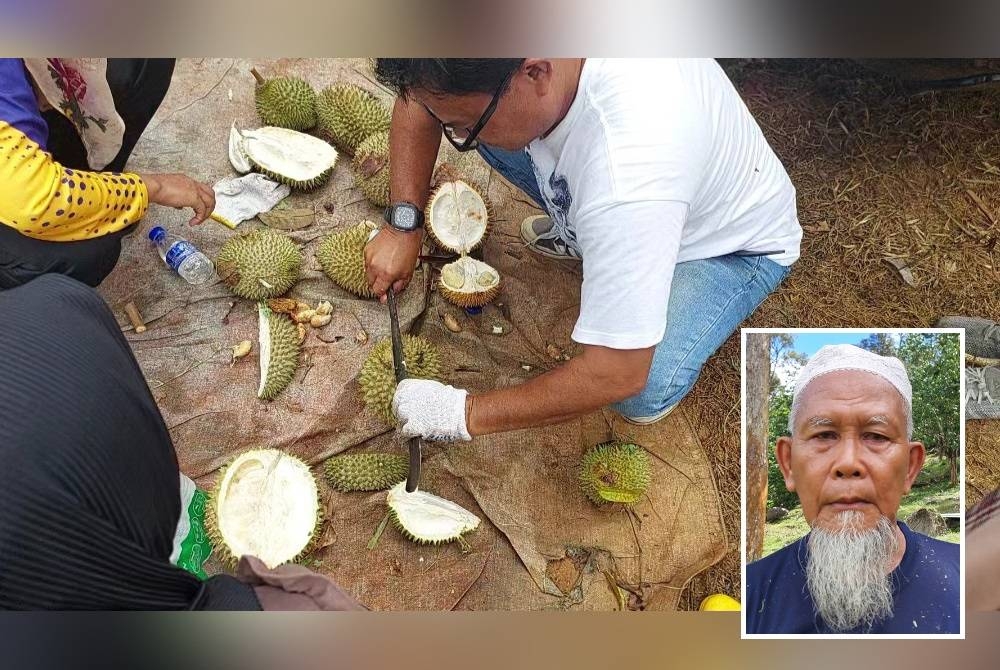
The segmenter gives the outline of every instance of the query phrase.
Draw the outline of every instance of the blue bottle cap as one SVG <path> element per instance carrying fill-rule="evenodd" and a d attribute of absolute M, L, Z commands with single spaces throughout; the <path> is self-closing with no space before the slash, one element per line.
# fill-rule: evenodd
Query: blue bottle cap
<path fill-rule="evenodd" d="M 477 315 L 482 313 L 483 309 L 482 307 L 465 307 L 465 312 L 469 315 Z"/>
<path fill-rule="evenodd" d="M 148 238 L 152 241 L 156 242 L 167 234 L 164 228 L 160 226 L 156 226 L 150 230 L 148 234 Z"/>

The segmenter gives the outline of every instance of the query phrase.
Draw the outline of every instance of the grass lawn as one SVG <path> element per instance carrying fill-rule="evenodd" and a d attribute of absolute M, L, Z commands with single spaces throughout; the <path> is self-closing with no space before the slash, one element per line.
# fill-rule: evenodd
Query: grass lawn
<path fill-rule="evenodd" d="M 943 513 L 959 511 L 959 486 L 949 486 L 949 468 L 947 460 L 936 457 L 928 457 L 909 494 L 902 501 L 896 517 L 903 521 L 917 510 L 924 507 Z M 768 555 L 808 534 L 809 529 L 800 508 L 794 508 L 782 521 L 766 524 L 765 529 L 763 555 Z M 937 539 L 956 543 L 960 541 L 960 531 L 950 530 L 941 535 Z"/>

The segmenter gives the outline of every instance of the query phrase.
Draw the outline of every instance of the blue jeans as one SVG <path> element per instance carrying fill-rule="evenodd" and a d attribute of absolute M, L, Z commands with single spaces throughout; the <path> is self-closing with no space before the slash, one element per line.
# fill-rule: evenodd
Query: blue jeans
<path fill-rule="evenodd" d="M 791 270 L 763 256 L 731 255 L 678 263 L 674 272 L 666 317 L 666 332 L 657 346 L 644 390 L 637 395 L 612 405 L 614 410 L 630 419 L 650 418 L 677 404 L 692 389 L 705 362 L 780 283 Z M 479 152 L 486 162 L 530 196 L 544 211 L 545 207 L 530 158 L 525 151 L 511 152 L 480 145 Z"/>

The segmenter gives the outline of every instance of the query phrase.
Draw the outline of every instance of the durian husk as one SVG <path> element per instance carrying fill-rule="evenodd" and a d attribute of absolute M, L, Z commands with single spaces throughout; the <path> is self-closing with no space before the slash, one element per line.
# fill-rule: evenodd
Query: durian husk
<path fill-rule="evenodd" d="M 284 128 L 269 126 L 242 132 L 242 148 L 247 158 L 256 170 L 275 180 L 297 190 L 308 191 L 313 190 L 326 183 L 333 171 L 338 155 L 336 149 L 325 141 L 307 134 Z"/>
<path fill-rule="evenodd" d="M 311 85 L 303 79 L 296 77 L 279 77 L 265 81 L 254 69 L 253 73 L 258 80 L 255 90 L 255 106 L 259 117 L 264 125 L 285 128 L 297 131 L 303 131 L 314 127 L 317 122 L 317 96 Z"/>
<path fill-rule="evenodd" d="M 454 304 L 463 307 L 480 307 L 493 301 L 499 293 L 501 286 L 499 273 L 493 268 L 484 262 L 463 255 L 457 260 L 442 267 L 438 287 L 439 292 L 445 299 Z M 454 278 L 459 276 L 463 277 L 463 284 L 458 284 Z M 478 280 L 492 278 L 496 279 L 487 283 Z"/>
<path fill-rule="evenodd" d="M 374 346 L 362 366 L 358 380 L 364 402 L 368 409 L 391 425 L 397 424 L 391 405 L 397 385 L 393 365 L 391 341 L 385 338 Z M 403 335 L 403 356 L 409 378 L 441 380 L 441 356 L 437 349 L 427 340 L 419 336 Z"/>
<path fill-rule="evenodd" d="M 260 382 L 258 390 L 258 399 L 271 400 L 283 391 L 291 382 L 297 369 L 301 345 L 296 324 L 284 313 L 275 313 L 264 302 L 258 303 L 259 322 L 259 340 Z"/>
<path fill-rule="evenodd" d="M 389 135 L 388 131 L 373 133 L 360 144 L 355 152 L 352 162 L 352 167 L 355 183 L 371 203 L 380 207 L 388 207 L 390 200 Z"/>
<path fill-rule="evenodd" d="M 579 475 L 579 482 L 581 489 L 588 498 L 597 505 L 612 503 L 631 505 L 639 501 L 646 491 L 650 482 L 651 475 L 648 455 L 642 447 L 633 443 L 617 441 L 609 441 L 597 445 L 588 450 L 582 458 Z"/>
<path fill-rule="evenodd" d="M 338 285 L 348 291 L 362 298 L 372 298 L 375 294 L 371 291 L 365 272 L 364 249 L 370 235 L 376 228 L 375 224 L 366 220 L 356 225 L 328 236 L 317 247 L 315 256 L 326 275 Z"/>
<path fill-rule="evenodd" d="M 461 179 L 440 179 L 429 195 L 425 209 L 425 227 L 429 236 L 438 247 L 459 254 L 468 254 L 480 247 L 490 232 L 495 213 L 491 201 L 476 187 Z M 453 212 L 458 212 L 469 221 L 469 233 L 465 235 L 457 234 L 458 240 L 449 240 L 450 235 L 444 232 L 445 226 L 450 222 L 441 221 Z M 440 177 L 452 177 L 454 170 L 441 168 L 438 173 Z M 475 203 L 475 207 L 461 206 L 469 201 L 462 201 L 463 196 L 469 197 L 474 193 L 476 198 L 468 198 Z M 451 204 L 458 199 L 459 205 Z"/>
<path fill-rule="evenodd" d="M 308 466 L 297 458 L 275 449 L 259 449 L 242 452 L 221 469 L 212 490 L 208 493 L 205 512 L 205 528 L 218 557 L 230 569 L 235 567 L 242 555 L 249 554 L 261 559 L 269 568 L 297 560 L 314 549 L 322 523 L 322 510 L 317 483 Z M 238 502 L 232 497 L 234 508 L 226 507 L 225 501 L 235 494 L 239 481 L 246 481 L 245 488 L 256 494 Z M 246 524 L 263 524 L 265 528 L 254 528 L 253 537 L 248 538 L 239 533 L 241 520 Z M 227 520 L 220 524 L 220 504 Z M 282 532 L 292 537 L 281 537 Z M 265 529 L 270 537 L 263 535 Z"/>
<path fill-rule="evenodd" d="M 453 502 L 423 491 L 405 492 L 405 480 L 394 486 L 387 495 L 387 502 L 393 522 L 403 535 L 412 541 L 421 544 L 437 545 L 458 540 L 466 533 L 476 529 L 480 523 L 480 519 L 474 514 Z"/>
<path fill-rule="evenodd" d="M 317 113 L 319 128 L 339 148 L 352 156 L 362 142 L 375 133 L 389 131 L 391 114 L 389 109 L 372 93 L 353 84 L 341 83 L 322 89 L 317 98 Z"/>
<path fill-rule="evenodd" d="M 380 453 L 361 453 L 335 456 L 327 460 L 324 466 L 326 478 L 333 489 L 344 492 L 384 490 L 407 478 L 409 466 L 408 456 L 400 454 Z"/>
<path fill-rule="evenodd" d="M 220 278 L 236 295 L 253 300 L 260 300 L 285 294 L 298 280 L 303 257 L 297 245 L 287 236 L 270 229 L 255 229 L 230 238 L 223 245 L 215 261 Z"/>

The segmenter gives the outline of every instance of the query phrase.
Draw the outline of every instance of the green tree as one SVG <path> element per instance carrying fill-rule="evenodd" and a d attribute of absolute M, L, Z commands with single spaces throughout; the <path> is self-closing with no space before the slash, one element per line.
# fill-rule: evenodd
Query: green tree
<path fill-rule="evenodd" d="M 771 394 L 769 401 L 769 447 L 768 458 L 768 507 L 780 506 L 790 510 L 800 505 L 796 494 L 788 491 L 776 459 L 774 445 L 779 437 L 788 435 L 787 427 L 792 401 L 792 391 L 780 385 Z"/>
<path fill-rule="evenodd" d="M 886 333 L 874 333 L 863 339 L 859 344 L 860 347 L 883 356 L 897 356 L 897 350 L 890 334 Z"/>

